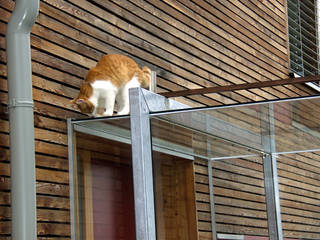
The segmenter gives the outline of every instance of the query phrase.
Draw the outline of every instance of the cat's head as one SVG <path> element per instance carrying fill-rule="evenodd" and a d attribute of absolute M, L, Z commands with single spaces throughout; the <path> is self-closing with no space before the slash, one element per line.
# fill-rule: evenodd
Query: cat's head
<path fill-rule="evenodd" d="M 89 99 L 92 95 L 93 91 L 92 87 L 90 83 L 85 81 L 81 86 L 79 93 L 77 97 L 71 101 L 72 104 L 79 109 L 82 113 L 89 114 L 93 113 L 94 109 L 94 105 L 93 103 L 89 101 Z"/>
<path fill-rule="evenodd" d="M 71 101 L 74 105 L 78 107 L 79 110 L 83 113 L 87 114 L 91 114 L 94 110 L 94 106 L 88 99 L 82 98 L 76 98 Z"/>

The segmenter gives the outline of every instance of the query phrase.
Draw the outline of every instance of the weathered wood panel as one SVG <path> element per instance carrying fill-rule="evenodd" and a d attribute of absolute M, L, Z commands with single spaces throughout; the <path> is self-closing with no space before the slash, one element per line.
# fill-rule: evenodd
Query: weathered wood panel
<path fill-rule="evenodd" d="M 319 204 L 320 194 L 319 173 L 320 169 L 319 160 L 320 156 L 318 151 L 313 153 L 285 155 L 279 156 L 278 170 L 280 189 L 281 209 L 284 234 L 287 237 L 312 238 L 318 238 L 320 230 L 319 223 L 320 219 Z"/>
<path fill-rule="evenodd" d="M 153 165 L 154 163 L 155 200 L 157 231 L 157 239 L 184 239 L 189 240 L 193 239 L 198 240 L 197 233 L 198 228 L 197 219 L 195 199 L 195 188 L 193 163 L 191 161 L 155 152 L 153 154 L 154 158 Z"/>
<path fill-rule="evenodd" d="M 42 0 L 40 4 L 40 13 L 31 35 L 33 83 L 36 147 L 38 226 L 38 239 L 70 239 L 70 229 L 68 216 L 69 206 L 69 199 L 67 146 L 65 121 L 67 117 L 80 118 L 84 116 L 71 106 L 70 101 L 76 95 L 86 71 L 105 53 L 121 53 L 131 56 L 140 64 L 145 64 L 158 73 L 158 92 L 260 81 L 274 80 L 287 77 L 288 71 L 288 45 L 285 1 L 246 1 L 216 0 L 212 1 L 152 0 L 94 0 L 90 1 L 78 0 Z M 241 233 L 266 235 L 265 218 L 265 200 L 263 194 L 263 176 L 261 172 L 261 163 L 252 160 L 238 159 L 235 164 L 217 163 L 214 168 L 214 180 L 216 195 L 218 228 L 225 233 Z M 284 215 L 285 236 L 295 235 L 307 238 L 319 238 L 315 224 L 319 210 L 315 203 L 318 199 L 317 156 L 296 155 L 279 162 L 282 210 Z M 7 81 L 5 47 L 5 33 L 7 24 L 15 3 L 10 0 L 0 0 L 0 164 L 1 168 L 0 181 L 0 214 L 0 239 L 10 239 L 10 217 L 9 212 L 10 200 L 10 179 L 9 166 L 10 162 L 8 117 L 7 110 Z M 180 98 L 175 99 L 193 106 L 216 105 L 309 95 L 315 93 L 304 85 L 275 87 Z M 205 163 L 195 164 L 196 192 L 200 240 L 210 238 L 208 183 Z M 245 112 L 240 112 L 225 114 L 224 118 L 229 120 L 234 114 L 238 117 L 231 121 L 246 129 L 257 131 L 260 125 L 254 117 Z M 89 145 L 97 158 L 103 156 L 102 145 Z M 117 154 L 120 149 L 110 148 L 109 153 L 113 154 L 113 161 L 119 161 Z M 303 221 L 310 224 L 309 232 L 302 234 Z M 286 125 L 279 122 L 279 129 L 285 129 Z M 306 117 L 311 126 L 315 122 L 310 118 Z M 123 152 L 128 158 L 131 153 Z M 246 222 L 245 226 L 240 224 L 242 220 Z M 224 216 L 226 211 L 233 214 Z"/>
<path fill-rule="evenodd" d="M 213 162 L 213 175 L 214 195 L 217 229 L 217 233 L 263 236 L 268 234 L 266 207 L 263 172 L 262 159 L 255 159 L 235 159 Z M 203 161 L 198 161 L 195 170 L 196 174 L 197 206 L 199 221 L 199 231 L 206 233 L 210 236 L 211 228 L 210 207 L 207 164 Z M 199 233 L 200 240 L 201 233 Z"/>

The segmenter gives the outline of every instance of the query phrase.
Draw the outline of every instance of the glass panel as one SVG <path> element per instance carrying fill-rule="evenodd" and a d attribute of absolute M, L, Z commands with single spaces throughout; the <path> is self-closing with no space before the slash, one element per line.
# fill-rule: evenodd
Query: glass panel
<path fill-rule="evenodd" d="M 261 126 L 259 107 L 249 106 L 244 107 L 217 109 L 212 109 L 200 111 L 185 111 L 173 113 L 165 115 L 155 116 L 151 118 L 152 132 L 153 137 L 165 141 L 173 142 L 175 145 L 167 144 L 173 150 L 180 151 L 186 154 L 206 159 L 218 159 L 227 157 L 240 156 L 244 157 L 258 155 L 262 152 L 260 128 Z"/>
<path fill-rule="evenodd" d="M 216 208 L 216 227 L 219 239 L 226 239 L 231 236 L 241 236 L 247 239 L 268 239 L 268 227 L 266 209 L 266 196 L 264 186 L 264 179 L 262 153 L 272 151 L 277 152 L 279 157 L 287 155 L 312 154 L 316 151 L 320 151 L 320 111 L 320 97 L 249 105 L 211 108 L 166 112 L 152 114 L 151 120 L 153 140 L 153 148 L 160 140 L 166 143 L 167 148 L 174 152 L 179 153 L 178 157 L 195 160 L 194 167 L 195 171 L 190 181 L 194 178 L 196 194 L 196 204 L 199 236 L 206 238 L 211 238 L 211 222 L 207 164 L 207 160 L 213 160 L 213 179 Z M 301 172 L 302 176 L 312 178 L 307 181 L 306 179 L 298 180 L 299 169 L 292 170 L 289 177 L 283 163 L 279 163 L 283 169 L 279 173 L 280 189 L 282 198 L 281 204 L 285 203 L 288 205 L 282 210 L 285 238 L 289 239 L 294 237 L 294 231 L 298 233 L 301 239 L 319 239 L 317 222 L 318 218 L 315 203 L 318 199 L 319 191 L 316 181 L 317 172 Z M 160 225 L 168 224 L 169 219 L 157 218 Z M 263 145 L 262 139 L 271 139 L 271 145 Z M 156 202 L 163 202 L 163 191 L 159 201 L 159 192 L 156 196 Z M 315 156 L 309 164 L 317 166 Z M 295 200 L 294 205 L 290 205 L 293 198 L 299 199 L 301 195 L 303 200 Z M 298 167 L 293 162 L 293 167 Z M 171 172 L 168 167 L 167 173 Z M 306 214 L 303 219 L 302 214 Z M 301 207 L 297 206 L 301 203 Z"/>
<path fill-rule="evenodd" d="M 213 161 L 213 169 L 212 167 L 214 199 L 216 216 L 216 229 L 218 237 L 225 234 L 232 235 L 242 235 L 244 239 L 267 240 L 268 232 L 268 228 L 266 200 L 264 185 L 263 160 L 262 157 L 251 157 L 249 158 L 236 158 L 219 161 Z M 199 171 L 196 167 L 197 195 L 198 201 L 206 197 L 206 201 L 198 203 L 201 207 L 201 211 L 199 211 L 199 220 L 203 226 L 202 231 L 207 231 L 211 229 L 210 224 L 206 222 L 210 220 L 210 215 L 207 211 L 209 203 L 208 200 L 208 188 L 200 169 L 204 167 L 201 163 L 198 163 Z"/>
<path fill-rule="evenodd" d="M 217 227 L 219 240 L 227 236 L 226 232 L 230 235 L 243 235 L 257 239 L 266 240 L 268 235 L 268 228 L 266 212 L 266 204 L 264 188 L 263 163 L 261 151 L 254 148 L 248 148 L 245 144 L 250 143 L 256 147 L 261 147 L 261 137 L 259 133 L 261 125 L 259 108 L 251 107 L 246 107 L 239 109 L 227 109 L 211 110 L 200 112 L 182 112 L 154 117 L 151 118 L 152 134 L 152 141 L 154 149 L 158 142 L 167 142 L 166 147 L 171 151 L 171 155 L 157 152 L 153 153 L 157 232 L 158 239 L 198 239 L 195 235 L 198 226 L 199 238 L 212 238 L 208 168 L 208 161 L 214 160 L 213 177 L 215 196 L 217 202 Z M 237 119 L 231 115 L 236 113 Z"/>
<path fill-rule="evenodd" d="M 158 152 L 153 152 L 153 159 L 154 189 L 155 204 L 157 235 L 157 240 L 174 240 L 178 239 L 189 240 L 193 240 L 197 239 L 197 223 L 194 180 L 193 161 L 170 155 Z"/>
<path fill-rule="evenodd" d="M 271 137 L 275 139 L 275 152 L 282 153 L 302 151 L 314 151 L 320 149 L 320 97 L 300 99 L 270 103 L 265 103 L 250 105 L 198 109 L 198 111 L 179 111 L 155 114 L 154 112 L 151 118 L 153 137 L 167 142 L 167 147 L 174 151 L 179 151 L 189 155 L 206 159 L 216 160 L 235 157 L 245 157 L 256 156 L 263 152 L 270 152 L 270 149 L 266 149 L 266 146 L 262 146 L 262 136 Z M 272 124 L 274 124 L 274 128 L 270 134 L 269 129 Z"/>
<path fill-rule="evenodd" d="M 274 120 L 275 130 L 276 150 L 278 153 L 285 152 L 310 151 L 320 149 L 320 101 L 319 97 L 314 99 L 310 99 L 275 103 L 274 106 Z"/>
<path fill-rule="evenodd" d="M 281 208 L 281 213 L 283 230 L 283 234 L 286 239 L 320 239 L 320 228 L 319 224 L 320 220 L 320 208 L 319 204 L 320 200 L 320 151 L 316 152 L 278 155 L 277 162 Z"/>
<path fill-rule="evenodd" d="M 162 112 L 158 115 L 153 112 L 151 119 L 153 148 L 158 151 L 179 154 L 186 158 L 194 157 L 198 157 L 206 159 L 223 159 L 227 157 L 245 157 L 258 155 L 262 152 L 268 151 L 262 144 L 262 135 L 269 136 L 269 132 L 263 128 L 269 125 L 270 117 L 262 115 L 269 107 L 273 107 L 273 113 L 274 133 L 270 133 L 274 136 L 276 143 L 276 152 L 281 153 L 303 151 L 311 151 L 320 149 L 320 97 L 276 102 L 271 104 L 266 103 L 218 108 L 210 108 L 194 110 L 190 111 Z M 91 134 L 126 143 L 131 143 L 130 128 L 130 120 L 128 116 L 123 118 L 107 118 L 75 122 L 74 126 L 77 131 L 84 131 Z"/>
<path fill-rule="evenodd" d="M 257 151 L 252 151 L 245 146 L 218 137 L 204 132 L 193 129 L 187 126 L 183 126 L 175 123 L 166 121 L 159 118 L 152 118 L 151 124 L 152 128 L 152 141 L 154 150 L 160 149 L 163 153 L 167 150 L 169 153 L 187 158 L 197 157 L 207 159 L 215 158 L 216 159 L 227 156 L 241 156 L 256 155 Z M 208 146 L 214 146 L 209 150 Z"/>
<path fill-rule="evenodd" d="M 273 150 L 278 157 L 278 165 L 284 236 L 288 239 L 297 237 L 301 239 L 319 239 L 318 221 L 320 209 L 317 208 L 320 192 L 318 184 L 320 147 L 320 97 L 267 103 L 217 107 L 152 113 L 150 117 L 152 135 L 153 165 L 157 230 L 158 239 L 197 239 L 196 233 L 199 232 L 199 238 L 211 238 L 211 224 L 208 167 L 208 161 L 213 161 L 213 182 L 215 195 L 217 231 L 220 239 L 225 239 L 229 236 L 245 235 L 247 239 L 267 239 L 268 232 L 262 154 Z M 76 141 L 78 157 L 77 172 L 79 173 L 77 183 L 78 210 L 77 214 L 79 232 L 88 239 L 100 239 L 98 234 L 116 224 L 120 227 L 110 230 L 113 239 L 121 239 L 122 234 L 130 234 L 124 239 L 135 239 L 134 229 L 131 154 L 130 120 L 128 116 L 75 121 L 74 128 L 78 132 Z M 266 145 L 266 139 L 274 140 L 274 144 Z M 127 214 L 129 219 L 123 219 Z"/>
<path fill-rule="evenodd" d="M 74 121 L 74 127 L 76 131 L 86 133 L 108 139 L 121 142 L 131 144 L 130 121 L 129 115 L 124 117 L 99 118 L 93 119 Z"/>
<path fill-rule="evenodd" d="M 136 239 L 135 230 L 134 207 L 133 180 L 132 172 L 131 145 L 113 140 L 120 130 L 125 130 L 128 121 L 119 119 L 116 121 L 106 121 L 99 125 L 97 121 L 90 121 L 81 123 L 75 124 L 75 129 L 84 130 L 78 126 L 89 127 L 85 124 L 90 124 L 90 134 L 76 132 L 76 144 L 77 162 L 75 166 L 77 174 L 76 181 L 76 219 L 79 239 L 94 240 L 101 240 L 108 239 L 112 240 L 125 239 Z M 94 136 L 100 134 L 105 137 L 110 135 L 112 140 Z M 119 139 L 125 140 L 127 135 L 123 134 Z M 113 131 L 110 130 L 112 125 Z"/>

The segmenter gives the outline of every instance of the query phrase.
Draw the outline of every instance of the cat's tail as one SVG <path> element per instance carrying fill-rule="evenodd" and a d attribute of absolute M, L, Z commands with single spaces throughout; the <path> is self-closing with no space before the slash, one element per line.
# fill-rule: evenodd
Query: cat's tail
<path fill-rule="evenodd" d="M 151 77 L 151 72 L 150 68 L 149 68 L 146 66 L 145 65 L 142 69 L 142 79 L 141 86 L 144 88 L 149 88 Z"/>

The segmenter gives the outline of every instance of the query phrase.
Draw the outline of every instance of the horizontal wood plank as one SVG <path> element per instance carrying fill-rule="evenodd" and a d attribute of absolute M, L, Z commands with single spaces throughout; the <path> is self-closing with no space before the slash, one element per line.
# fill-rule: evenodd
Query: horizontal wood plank
<path fill-rule="evenodd" d="M 230 92 L 205 92 L 200 95 L 173 98 L 194 107 L 208 105 L 213 106 L 312 95 L 316 92 L 302 84 L 289 84 L 261 88 L 261 84 L 271 80 L 287 78 L 289 65 L 286 2 L 282 0 L 259 1 L 231 0 L 198 1 L 114 0 L 103 1 L 99 0 L 88 1 L 80 0 L 41 0 L 40 13 L 32 30 L 31 41 L 37 183 L 38 230 L 38 240 L 70 240 L 68 150 L 66 118 L 86 118 L 69 101 L 76 96 L 86 73 L 105 53 L 120 53 L 130 56 L 140 65 L 146 65 L 157 72 L 157 93 L 192 89 L 208 91 L 210 87 L 227 86 Z M 264 189 L 263 162 L 260 157 L 246 159 L 232 159 L 213 163 L 213 178 L 217 216 L 217 233 L 262 236 L 267 236 L 266 205 Z M 319 153 L 303 153 L 278 157 L 278 170 L 284 237 L 314 239 L 319 238 L 319 177 Z M 14 1 L 0 0 L 0 239 L 10 239 L 10 167 L 8 96 L 5 37 L 8 22 L 15 5 Z M 298 127 L 288 124 L 294 114 L 296 123 L 306 123 L 310 129 L 316 128 L 319 121 L 318 104 L 300 104 L 289 110 L 285 105 L 275 110 L 276 129 L 285 136 L 278 143 L 282 147 L 291 148 L 301 144 L 300 139 L 309 139 L 302 144 L 308 149 L 318 143 L 316 137 L 298 131 Z M 207 162 L 197 159 L 194 164 L 195 195 L 198 223 L 198 239 L 212 239 Z M 131 165 L 131 147 L 95 138 L 78 135 L 79 148 L 91 151 L 93 158 L 103 160 L 107 154 L 111 163 Z M 213 116 L 260 135 L 259 111 L 255 109 L 231 109 L 227 111 L 216 111 Z M 193 139 L 200 146 L 203 142 L 186 131 L 180 131 L 179 143 L 186 144 L 186 139 Z M 168 158 L 163 167 L 164 181 L 170 181 L 171 167 Z M 216 153 L 225 154 L 231 148 L 213 143 L 211 147 L 219 148 Z M 258 84 L 256 89 L 236 89 L 237 84 Z M 160 137 L 169 138 L 165 127 L 159 130 Z M 165 215 L 171 222 L 174 218 L 174 212 Z M 174 193 L 168 193 L 168 197 L 175 197 Z M 171 186 L 164 184 L 164 189 Z"/>

